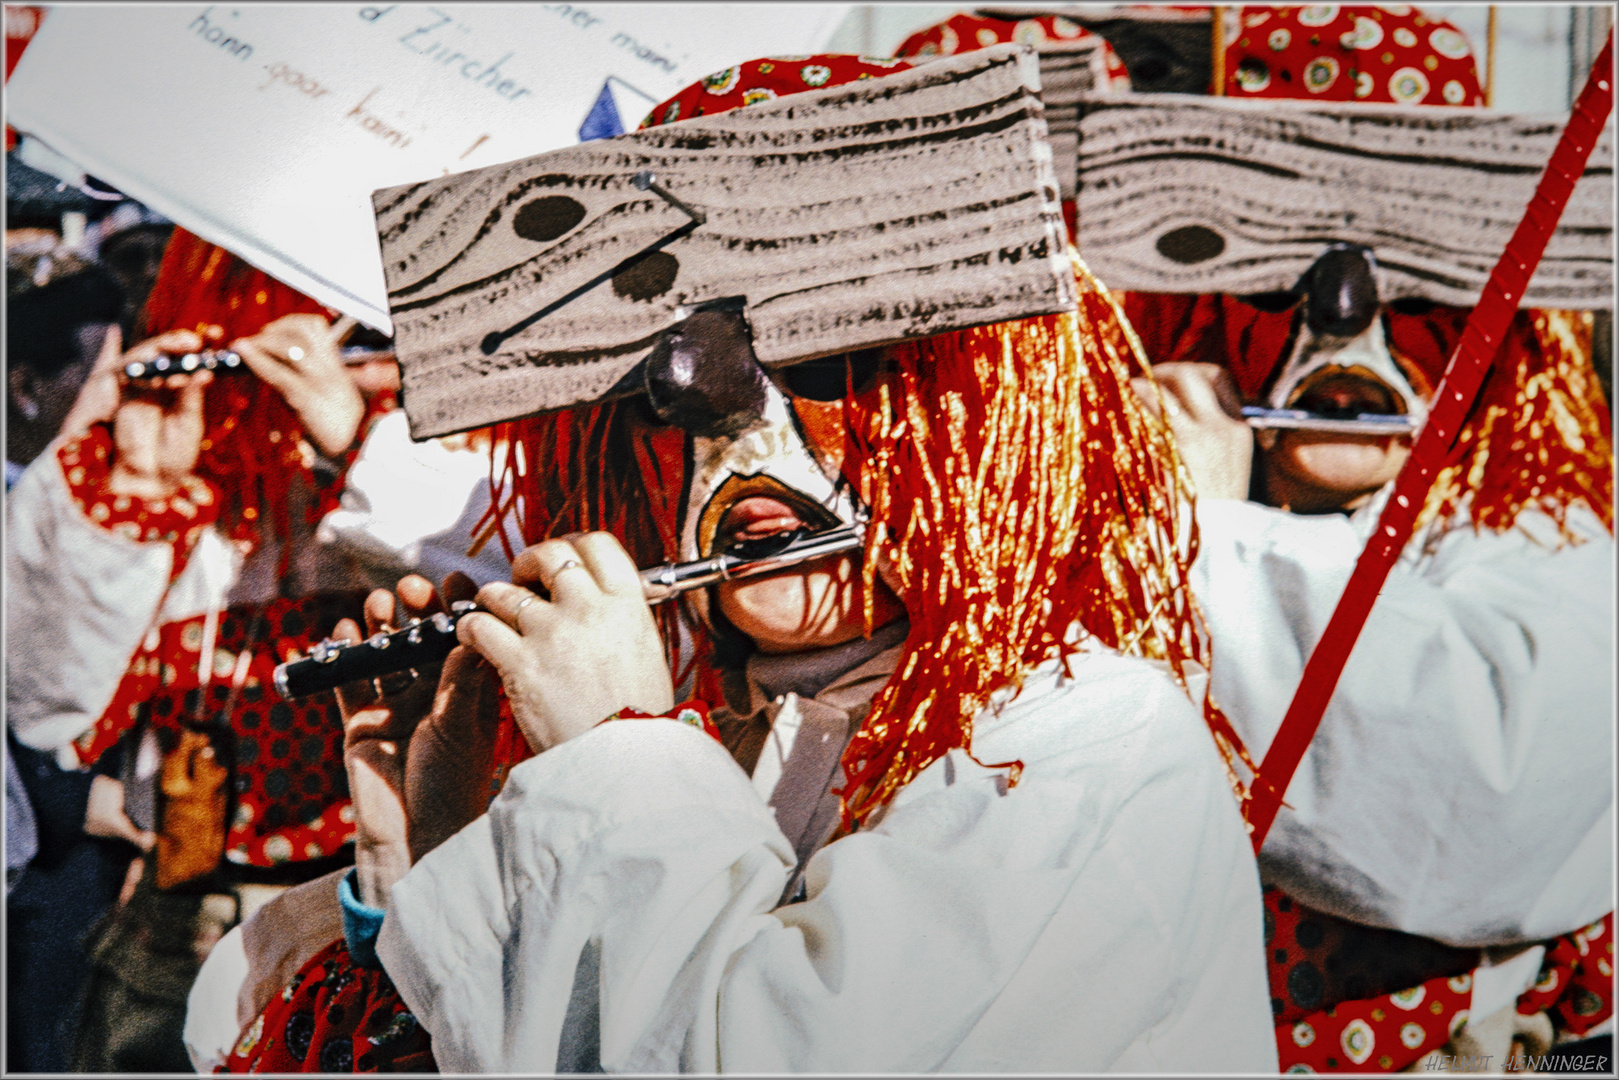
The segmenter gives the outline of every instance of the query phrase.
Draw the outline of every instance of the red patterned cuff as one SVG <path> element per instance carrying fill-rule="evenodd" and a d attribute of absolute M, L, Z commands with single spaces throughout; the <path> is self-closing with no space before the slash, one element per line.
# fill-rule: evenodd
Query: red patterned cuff
<path fill-rule="evenodd" d="M 58 458 L 72 498 L 86 518 L 103 529 L 138 542 L 162 542 L 174 545 L 175 556 L 170 578 L 179 576 L 200 532 L 218 519 L 220 496 L 212 484 L 196 476 L 187 477 L 173 494 L 158 500 L 111 492 L 112 433 L 106 425 L 96 425 L 79 438 L 67 441 L 58 451 Z"/>
<path fill-rule="evenodd" d="M 699 699 L 694 698 L 675 706 L 664 714 L 647 714 L 631 709 L 623 709 L 606 718 L 602 723 L 616 720 L 637 719 L 670 719 L 697 728 L 717 741 L 723 743 L 719 730 L 711 721 L 707 704 Z"/>

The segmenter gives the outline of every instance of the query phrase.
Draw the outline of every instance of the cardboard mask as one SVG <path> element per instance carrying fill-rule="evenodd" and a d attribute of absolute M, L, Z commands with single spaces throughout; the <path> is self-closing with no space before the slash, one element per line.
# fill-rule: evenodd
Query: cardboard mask
<path fill-rule="evenodd" d="M 886 76 L 685 120 L 512 163 L 375 193 L 374 203 L 402 376 L 404 406 L 417 439 L 638 392 L 637 367 L 665 331 L 700 305 L 735 297 L 747 316 L 758 358 L 770 367 L 950 330 L 1072 309 L 1076 302 L 1033 51 L 1005 44 Z"/>

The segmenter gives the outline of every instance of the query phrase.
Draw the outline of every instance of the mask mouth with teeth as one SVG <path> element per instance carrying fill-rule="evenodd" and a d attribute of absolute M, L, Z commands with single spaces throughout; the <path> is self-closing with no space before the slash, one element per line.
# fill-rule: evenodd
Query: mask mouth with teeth
<path fill-rule="evenodd" d="M 855 523 L 859 512 L 851 487 L 841 478 L 837 460 L 814 447 L 789 400 L 764 371 L 755 357 L 746 320 L 739 311 L 714 308 L 697 311 L 668 333 L 648 357 L 644 377 L 649 403 L 661 421 L 688 432 L 686 482 L 679 513 L 679 559 L 688 561 L 725 553 L 762 556 L 795 538 Z M 706 594 L 691 599 L 706 622 L 711 620 Z"/>

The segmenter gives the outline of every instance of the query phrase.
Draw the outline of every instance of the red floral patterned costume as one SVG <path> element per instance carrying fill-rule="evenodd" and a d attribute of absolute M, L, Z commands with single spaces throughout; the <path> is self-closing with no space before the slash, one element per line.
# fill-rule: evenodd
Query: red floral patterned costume
<path fill-rule="evenodd" d="M 896 51 L 896 56 L 915 61 L 1007 43 L 1027 44 L 1038 47 L 1049 44 L 1074 45 L 1098 38 L 1095 34 L 1070 18 L 1060 15 L 1033 15 L 1021 18 L 1001 18 L 979 13 L 962 13 L 909 36 Z M 1101 40 L 1095 85 L 1100 92 L 1117 92 L 1130 90 L 1129 76 L 1121 59 L 1109 44 Z"/>
<path fill-rule="evenodd" d="M 1485 104 L 1468 38 L 1452 24 L 1407 5 L 1314 5 L 1271 8 L 1248 6 L 1240 8 L 1240 31 L 1227 48 L 1224 91 L 1227 96 L 1465 106 Z"/>

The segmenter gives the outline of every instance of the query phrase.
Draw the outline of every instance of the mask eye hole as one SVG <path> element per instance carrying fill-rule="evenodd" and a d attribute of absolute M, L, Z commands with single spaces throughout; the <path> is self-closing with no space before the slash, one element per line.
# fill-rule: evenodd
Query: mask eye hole
<path fill-rule="evenodd" d="M 1298 293 L 1283 290 L 1238 296 L 1238 300 L 1262 312 L 1274 314 L 1289 310 L 1298 304 L 1302 297 Z"/>
<path fill-rule="evenodd" d="M 810 360 L 782 369 L 779 380 L 786 391 L 796 397 L 825 402 L 843 399 L 850 390 L 857 395 L 870 387 L 880 367 L 882 349 L 868 349 Z"/>
<path fill-rule="evenodd" d="M 1387 305 L 1390 311 L 1400 315 L 1409 316 L 1421 316 L 1429 314 L 1439 306 L 1435 302 L 1419 297 L 1404 297 L 1390 301 Z"/>

